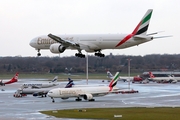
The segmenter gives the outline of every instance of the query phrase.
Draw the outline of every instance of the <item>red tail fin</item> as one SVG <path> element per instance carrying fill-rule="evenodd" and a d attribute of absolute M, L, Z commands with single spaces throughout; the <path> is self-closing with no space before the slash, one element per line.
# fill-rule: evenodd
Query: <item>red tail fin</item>
<path fill-rule="evenodd" d="M 149 72 L 150 79 L 151 78 L 155 78 L 155 76 L 151 73 L 153 72 Z"/>
<path fill-rule="evenodd" d="M 9 81 L 4 83 L 5 84 L 10 84 L 18 81 L 18 77 L 19 73 L 16 73 L 14 77 Z"/>

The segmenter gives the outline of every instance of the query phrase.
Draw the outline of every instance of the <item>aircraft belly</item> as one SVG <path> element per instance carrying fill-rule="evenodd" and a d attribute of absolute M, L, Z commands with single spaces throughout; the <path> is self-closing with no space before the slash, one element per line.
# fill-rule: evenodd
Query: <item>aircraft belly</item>
<path fill-rule="evenodd" d="M 38 48 L 39 49 L 49 49 L 50 48 L 50 44 L 41 44 L 43 45 L 38 45 L 37 49 Z"/>
<path fill-rule="evenodd" d="M 38 89 L 39 90 L 35 89 L 23 89 L 22 92 L 24 94 L 32 94 L 36 92 L 48 92 L 50 90 L 46 90 Z"/>

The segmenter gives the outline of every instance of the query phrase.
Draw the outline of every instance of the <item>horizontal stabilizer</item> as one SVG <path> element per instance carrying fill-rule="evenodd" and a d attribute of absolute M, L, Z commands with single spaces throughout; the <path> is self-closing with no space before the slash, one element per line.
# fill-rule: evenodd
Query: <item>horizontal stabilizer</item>
<path fill-rule="evenodd" d="M 157 31 L 159 32 L 150 33 L 146 35 L 152 35 L 157 34 L 165 31 Z"/>
<path fill-rule="evenodd" d="M 174 37 L 171 35 L 167 36 L 161 36 L 153 37 L 153 39 L 163 38 L 170 37 Z"/>
<path fill-rule="evenodd" d="M 134 35 L 135 41 L 137 37 L 137 40 L 142 39 L 148 39 L 152 40 L 154 38 L 152 36 L 148 36 L 140 35 L 135 35 L 135 37 Z"/>

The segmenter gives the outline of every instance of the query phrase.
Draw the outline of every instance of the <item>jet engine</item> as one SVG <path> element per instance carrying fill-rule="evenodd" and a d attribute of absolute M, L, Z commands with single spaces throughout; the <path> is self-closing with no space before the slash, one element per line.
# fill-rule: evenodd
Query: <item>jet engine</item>
<path fill-rule="evenodd" d="M 63 53 L 66 49 L 67 48 L 62 45 L 58 43 L 55 43 L 50 46 L 50 51 L 53 53 Z"/>
<path fill-rule="evenodd" d="M 92 94 L 86 94 L 82 97 L 86 100 L 90 100 L 94 98 L 93 97 Z"/>

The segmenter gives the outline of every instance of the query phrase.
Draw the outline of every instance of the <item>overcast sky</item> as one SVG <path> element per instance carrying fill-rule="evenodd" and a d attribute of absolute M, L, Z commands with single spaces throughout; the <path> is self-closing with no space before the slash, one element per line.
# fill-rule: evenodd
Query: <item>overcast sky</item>
<path fill-rule="evenodd" d="M 153 9 L 153 13 L 151 19 L 149 27 L 148 32 L 149 33 L 160 31 L 165 31 L 155 36 L 169 35 L 173 35 L 173 37 L 160 39 L 156 39 L 152 41 L 136 46 L 124 49 L 114 50 L 104 50 L 101 52 L 108 56 L 111 52 L 114 55 L 136 55 L 159 54 L 179 54 L 180 50 L 180 34 L 179 36 L 180 28 L 180 0 L 0 0 L 0 39 L 1 43 L 0 52 L 1 50 L 0 56 L 37 56 L 37 51 L 29 45 L 30 40 L 40 35 L 46 35 L 50 33 L 55 34 L 80 34 L 121 33 L 131 33 L 139 22 L 147 10 L 148 9 Z M 60 56 L 71 56 L 78 52 L 76 50 L 67 50 Z M 54 54 L 47 50 L 41 50 L 42 56 L 58 56 L 58 54 Z M 85 55 L 86 53 L 84 50 L 83 52 Z"/>

